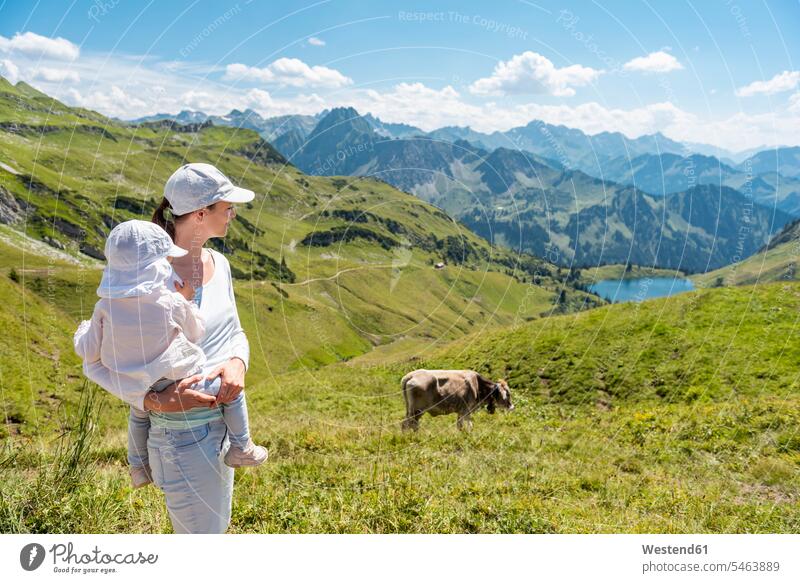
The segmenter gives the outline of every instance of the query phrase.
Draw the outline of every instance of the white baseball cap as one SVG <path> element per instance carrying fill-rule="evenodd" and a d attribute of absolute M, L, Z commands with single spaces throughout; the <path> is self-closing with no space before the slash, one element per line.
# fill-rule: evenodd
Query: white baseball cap
<path fill-rule="evenodd" d="M 178 216 L 209 206 L 219 201 L 238 203 L 248 202 L 254 200 L 254 191 L 234 186 L 224 174 L 212 165 L 204 163 L 190 163 L 182 166 L 176 170 L 168 180 L 165 187 L 164 195 L 171 205 L 173 213 Z"/>
<path fill-rule="evenodd" d="M 188 251 L 175 245 L 167 232 L 155 223 L 141 220 L 131 220 L 119 224 L 110 232 L 104 248 L 107 262 L 97 293 L 100 297 L 117 298 L 141 296 L 152 292 L 157 286 L 162 285 L 171 274 L 172 269 L 166 257 L 183 257 Z"/>

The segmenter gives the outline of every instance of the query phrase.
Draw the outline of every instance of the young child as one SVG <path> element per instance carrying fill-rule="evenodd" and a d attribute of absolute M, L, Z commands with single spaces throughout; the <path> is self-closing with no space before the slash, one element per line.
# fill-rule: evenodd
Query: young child
<path fill-rule="evenodd" d="M 161 391 L 180 380 L 200 373 L 207 359 L 196 343 L 205 335 L 204 323 L 197 306 L 191 300 L 195 294 L 190 284 L 184 285 L 178 293 L 168 287 L 177 278 L 167 258 L 186 255 L 187 251 L 174 245 L 169 235 L 155 223 L 133 219 L 120 224 L 111 231 L 105 246 L 107 262 L 97 294 L 101 299 L 96 303 L 91 320 L 81 322 L 74 336 L 75 350 L 84 362 L 84 373 L 131 406 L 128 433 L 128 458 L 133 485 L 136 489 L 153 481 L 146 452 L 150 417 L 144 410 L 144 400 L 149 390 Z M 225 463 L 231 467 L 258 466 L 267 459 L 267 449 L 254 444 L 250 438 L 245 400 L 243 391 L 231 402 L 222 406 L 223 417 L 228 429 L 231 446 L 225 457 Z M 220 377 L 192 388 L 215 396 L 219 390 Z"/>

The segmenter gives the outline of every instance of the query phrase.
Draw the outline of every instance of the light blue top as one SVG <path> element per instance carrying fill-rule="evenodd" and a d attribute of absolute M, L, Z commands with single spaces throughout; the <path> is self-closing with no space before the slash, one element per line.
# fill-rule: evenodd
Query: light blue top
<path fill-rule="evenodd" d="M 201 373 L 205 375 L 210 374 L 214 368 L 233 357 L 240 357 L 247 367 L 249 360 L 249 344 L 240 323 L 234 297 L 229 261 L 224 256 L 213 249 L 209 249 L 215 266 L 214 273 L 206 284 L 196 289 L 194 301 L 198 306 L 205 323 L 205 334 L 198 344 L 205 354 L 207 361 Z M 181 412 L 169 413 L 149 412 L 152 426 L 173 429 L 188 429 L 222 418 L 222 410 L 218 407 L 201 407 Z M 192 388 L 213 395 L 218 394 L 221 378 L 217 377 L 212 381 L 201 381 Z"/>

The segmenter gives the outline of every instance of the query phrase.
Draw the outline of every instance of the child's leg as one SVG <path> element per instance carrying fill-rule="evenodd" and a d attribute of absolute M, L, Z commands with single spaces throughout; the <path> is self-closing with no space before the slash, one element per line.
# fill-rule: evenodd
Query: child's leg
<path fill-rule="evenodd" d="M 228 428 L 229 439 L 233 447 L 244 448 L 248 445 L 250 438 L 249 426 L 247 409 L 244 390 L 234 400 L 226 404 L 222 405 L 223 418 Z"/>
<path fill-rule="evenodd" d="M 230 402 L 221 406 L 224 421 L 227 427 L 230 446 L 224 457 L 224 463 L 230 467 L 253 467 L 262 465 L 268 458 L 268 452 L 265 447 L 254 444 L 250 436 L 247 408 L 244 391 Z M 221 377 L 216 377 L 211 383 L 210 391 L 217 395 L 219 386 L 213 386 L 215 382 L 219 383 Z"/>
<path fill-rule="evenodd" d="M 130 409 L 128 432 L 128 462 L 133 467 L 142 467 L 148 465 L 147 439 L 150 426 L 149 414 L 132 407 Z"/>

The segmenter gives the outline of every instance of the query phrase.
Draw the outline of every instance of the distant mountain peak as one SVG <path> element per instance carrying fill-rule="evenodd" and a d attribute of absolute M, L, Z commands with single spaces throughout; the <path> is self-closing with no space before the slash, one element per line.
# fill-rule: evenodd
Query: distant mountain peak
<path fill-rule="evenodd" d="M 332 116 L 341 118 L 344 117 L 350 118 L 355 117 L 362 117 L 354 107 L 350 106 L 344 106 L 340 107 L 336 107 L 330 110 L 328 114 L 324 117 L 330 117 Z"/>
<path fill-rule="evenodd" d="M 355 132 L 356 133 L 370 135 L 374 134 L 373 128 L 368 121 L 361 116 L 355 108 L 351 107 L 338 107 L 330 110 L 328 114 L 320 120 L 309 136 L 309 140 L 324 133 L 342 136 Z"/>

